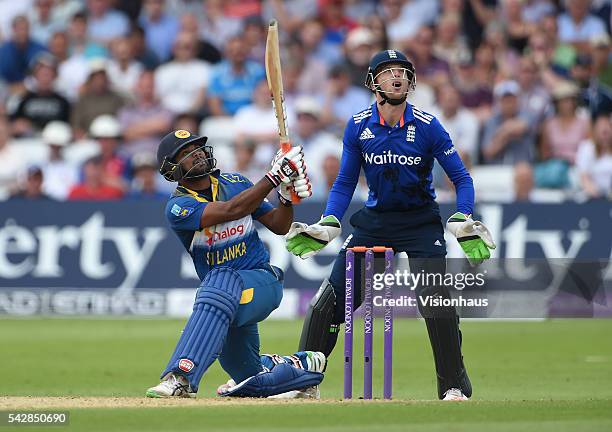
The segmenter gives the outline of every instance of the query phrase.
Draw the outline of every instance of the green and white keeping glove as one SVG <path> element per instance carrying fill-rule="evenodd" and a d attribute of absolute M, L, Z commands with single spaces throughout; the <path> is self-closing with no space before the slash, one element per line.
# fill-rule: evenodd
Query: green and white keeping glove
<path fill-rule="evenodd" d="M 468 260 L 472 266 L 482 263 L 486 259 L 490 259 L 490 249 L 495 249 L 496 246 L 489 231 L 483 223 L 479 221 L 474 221 L 471 217 L 459 212 L 457 212 L 450 217 L 447 222 L 447 229 L 456 237 Z"/>
<path fill-rule="evenodd" d="M 296 222 L 292 223 L 289 231 L 286 235 L 286 247 L 289 252 L 304 259 L 306 259 L 314 255 L 324 247 L 341 233 L 341 224 L 335 216 L 332 215 L 323 217 L 318 223 L 312 225 Z"/>

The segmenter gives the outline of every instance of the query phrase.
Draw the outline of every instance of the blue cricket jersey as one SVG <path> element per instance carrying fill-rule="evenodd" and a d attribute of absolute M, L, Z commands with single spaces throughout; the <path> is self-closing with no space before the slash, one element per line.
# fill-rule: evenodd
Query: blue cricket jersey
<path fill-rule="evenodd" d="M 203 212 L 209 201 L 199 193 L 179 185 L 166 205 L 165 213 L 170 225 L 187 251 L 191 254 L 199 279 L 203 280 L 207 272 L 215 267 L 225 266 L 240 270 L 248 269 L 269 268 L 269 253 L 260 239 L 254 225 L 254 221 L 274 208 L 266 199 L 255 212 L 240 219 L 226 222 L 200 229 L 200 220 Z M 226 201 L 253 185 L 247 178 L 239 174 L 221 173 L 210 174 L 213 201 Z"/>
<path fill-rule="evenodd" d="M 339 174 L 331 189 L 324 215 L 333 215 L 341 220 L 350 202 L 359 178 L 360 169 L 363 168 L 369 189 L 368 198 L 364 206 L 382 212 L 409 210 L 426 205 L 434 201 L 436 196 L 432 184 L 432 170 L 435 157 L 455 186 L 457 197 L 457 210 L 466 214 L 471 214 L 473 210 L 474 194 L 473 182 L 461 160 L 447 132 L 435 117 L 408 104 L 400 121 L 393 127 L 386 124 L 375 103 L 367 109 L 356 114 L 348 121 L 343 138 L 343 151 Z"/>

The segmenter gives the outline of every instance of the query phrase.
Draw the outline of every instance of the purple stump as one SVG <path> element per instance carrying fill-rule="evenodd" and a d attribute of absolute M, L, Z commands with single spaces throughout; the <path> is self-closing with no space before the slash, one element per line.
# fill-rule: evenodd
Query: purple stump
<path fill-rule="evenodd" d="M 364 382 L 363 399 L 372 399 L 373 355 L 373 310 L 372 287 L 374 268 L 374 252 L 368 249 L 365 253 L 365 272 L 364 295 L 363 303 L 364 317 Z"/>
<path fill-rule="evenodd" d="M 352 399 L 352 368 L 353 346 L 353 297 L 354 275 L 354 252 L 349 249 L 346 252 L 346 271 L 345 275 L 346 279 L 345 286 L 345 322 L 344 345 L 344 399 Z"/>
<path fill-rule="evenodd" d="M 391 307 L 387 303 L 384 308 L 384 378 L 383 395 L 384 399 L 391 399 L 392 393 L 392 368 L 393 334 L 393 312 Z M 387 249 L 385 252 L 385 273 L 393 273 L 393 262 L 394 254 L 392 249 Z M 384 294 L 385 299 L 393 299 L 392 286 L 385 283 Z"/>

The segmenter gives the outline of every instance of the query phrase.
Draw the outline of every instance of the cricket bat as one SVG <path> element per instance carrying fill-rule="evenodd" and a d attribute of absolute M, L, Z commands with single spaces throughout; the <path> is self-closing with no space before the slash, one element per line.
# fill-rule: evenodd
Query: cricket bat
<path fill-rule="evenodd" d="M 291 143 L 289 138 L 286 111 L 284 101 L 280 57 L 278 26 L 277 20 L 270 20 L 267 37 L 265 56 L 265 65 L 267 80 L 272 99 L 273 107 L 277 121 L 280 143 L 280 147 L 283 152 L 288 152 L 291 148 Z M 292 203 L 300 203 L 300 198 L 292 190 Z"/>

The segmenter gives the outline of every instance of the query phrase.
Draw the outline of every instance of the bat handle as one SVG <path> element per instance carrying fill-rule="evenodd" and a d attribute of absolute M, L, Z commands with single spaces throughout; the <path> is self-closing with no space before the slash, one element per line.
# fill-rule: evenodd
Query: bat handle
<path fill-rule="evenodd" d="M 291 200 L 293 204 L 296 204 L 300 203 L 301 199 L 300 198 L 295 191 L 291 187 Z M 287 142 L 281 142 L 281 149 L 283 153 L 288 153 L 286 152 L 290 151 L 292 146 L 290 142 L 286 141 Z"/>

